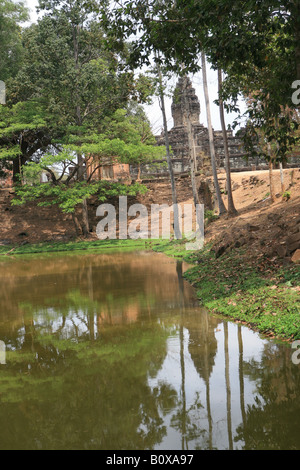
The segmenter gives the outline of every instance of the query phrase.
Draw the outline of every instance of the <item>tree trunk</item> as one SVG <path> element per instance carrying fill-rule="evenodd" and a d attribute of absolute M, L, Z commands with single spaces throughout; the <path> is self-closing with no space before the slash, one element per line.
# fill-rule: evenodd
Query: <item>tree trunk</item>
<path fill-rule="evenodd" d="M 269 163 L 269 170 L 270 188 L 270 197 L 272 202 L 275 202 L 274 186 L 273 177 L 273 164 L 272 159 Z"/>
<path fill-rule="evenodd" d="M 80 75 L 79 52 L 79 43 L 80 25 L 73 25 L 73 41 L 74 53 L 75 67 L 77 74 L 77 79 Z M 75 100 L 75 108 L 77 125 L 82 127 L 82 115 L 79 100 L 80 95 L 80 91 L 77 80 L 74 92 Z M 87 200 L 85 199 L 82 204 L 82 216 L 83 234 L 86 238 L 89 234 L 89 222 L 87 204 Z M 81 153 L 77 153 L 78 173 L 78 181 L 82 182 L 85 178 L 85 174 L 84 159 Z"/>
<path fill-rule="evenodd" d="M 89 235 L 90 231 L 89 223 L 88 212 L 87 199 L 84 199 L 83 203 L 82 204 L 82 210 L 83 228 L 83 233 L 84 237 L 87 237 Z"/>
<path fill-rule="evenodd" d="M 23 184 L 22 177 L 22 168 L 24 164 L 25 166 L 26 160 L 26 156 L 22 155 L 19 155 L 13 159 L 13 184 L 19 184 L 19 183 Z"/>
<path fill-rule="evenodd" d="M 231 174 L 229 153 L 228 138 L 225 121 L 224 110 L 224 104 L 221 96 L 223 79 L 222 81 L 222 71 L 220 68 L 218 71 L 219 97 L 219 103 L 220 117 L 224 144 L 225 162 L 226 176 L 227 182 L 228 204 L 228 213 L 232 216 L 236 216 L 238 213 L 235 207 L 233 199 L 232 190 Z"/>
<path fill-rule="evenodd" d="M 183 90 L 184 103 L 185 113 L 185 118 L 187 129 L 188 136 L 189 152 L 190 157 L 191 175 L 191 180 L 194 204 L 196 208 L 198 203 L 200 205 L 199 197 L 197 189 L 196 180 L 196 175 L 197 167 L 195 147 L 193 128 L 191 121 L 190 111 L 189 106 L 187 95 L 187 79 L 186 75 L 184 79 Z"/>
<path fill-rule="evenodd" d="M 274 184 L 273 177 L 273 162 L 272 151 L 270 143 L 268 143 L 268 147 L 269 157 L 270 158 L 269 163 L 269 172 L 270 190 L 270 196 L 272 203 L 275 202 Z"/>
<path fill-rule="evenodd" d="M 280 164 L 280 173 L 281 185 L 281 189 L 282 195 L 285 191 L 284 178 L 283 165 L 281 161 Z"/>
<path fill-rule="evenodd" d="M 75 228 L 76 234 L 77 236 L 81 236 L 82 234 L 82 228 L 78 220 L 77 216 L 73 213 L 72 214 L 72 218 Z"/>
<path fill-rule="evenodd" d="M 209 141 L 211 157 L 211 163 L 214 181 L 214 183 L 218 205 L 220 215 L 226 213 L 226 209 L 224 203 L 222 199 L 220 188 L 218 180 L 216 164 L 216 159 L 214 143 L 214 138 L 211 118 L 209 97 L 207 80 L 206 63 L 206 58 L 204 52 L 202 52 L 201 55 L 203 78 L 204 93 L 205 95 L 206 108 L 208 125 L 209 137 Z"/>
<path fill-rule="evenodd" d="M 160 104 L 162 112 L 165 140 L 166 152 L 168 167 L 171 183 L 172 195 L 172 199 L 174 210 L 174 230 L 176 239 L 181 239 L 181 234 L 179 218 L 178 203 L 176 190 L 176 186 L 173 168 L 170 152 L 170 146 L 169 142 L 167 122 L 165 108 L 164 96 L 162 80 L 162 75 L 159 65 L 158 67 L 159 89 L 160 100 Z"/>
<path fill-rule="evenodd" d="M 82 203 L 82 216 L 83 234 L 86 238 L 88 236 L 89 232 L 89 221 L 87 205 L 87 201 L 85 198 Z M 79 152 L 77 155 L 78 171 L 78 181 L 84 181 L 85 175 L 84 161 L 82 156 Z"/>
<path fill-rule="evenodd" d="M 141 183 L 139 182 L 143 181 L 141 179 L 141 165 L 139 162 L 138 167 L 137 182 Z"/>
<path fill-rule="evenodd" d="M 187 129 L 188 136 L 189 154 L 191 177 L 191 181 L 193 197 L 197 221 L 199 229 L 201 228 L 200 212 L 196 209 L 200 204 L 199 194 L 197 188 L 196 176 L 197 166 L 195 143 L 193 128 L 187 94 L 187 76 L 184 77 L 183 90 L 184 106 L 185 112 L 184 112 Z"/>
<path fill-rule="evenodd" d="M 14 185 L 19 183 L 20 181 L 20 175 L 21 171 L 20 164 L 20 157 L 18 156 L 13 159 L 13 183 Z"/>

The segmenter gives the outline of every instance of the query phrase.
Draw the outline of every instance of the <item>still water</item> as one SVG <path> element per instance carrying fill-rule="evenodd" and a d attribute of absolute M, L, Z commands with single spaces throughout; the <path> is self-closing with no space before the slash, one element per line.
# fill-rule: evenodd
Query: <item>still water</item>
<path fill-rule="evenodd" d="M 60 449 L 151 450 L 242 449 L 300 449 L 300 408 L 299 404 L 300 366 L 293 365 L 291 347 L 264 339 L 248 329 L 209 315 L 200 307 L 193 288 L 181 278 L 186 266 L 161 254 L 141 252 L 131 253 L 28 256 L 0 262 L 0 340 L 6 345 L 5 364 L 0 364 L 0 449 Z"/>

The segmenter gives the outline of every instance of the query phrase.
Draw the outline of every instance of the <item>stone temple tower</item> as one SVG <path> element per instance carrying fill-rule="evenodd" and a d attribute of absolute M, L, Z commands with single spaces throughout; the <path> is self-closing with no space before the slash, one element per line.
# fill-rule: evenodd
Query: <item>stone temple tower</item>
<path fill-rule="evenodd" d="M 183 95 L 184 79 L 180 78 L 177 84 L 174 95 L 173 99 L 172 108 L 172 115 L 174 122 L 174 127 L 186 126 L 185 117 L 186 116 L 185 109 L 185 105 Z M 192 125 L 200 125 L 200 103 L 191 82 L 188 77 L 186 80 L 186 95 L 188 103 L 189 109 L 189 114 Z"/>
<path fill-rule="evenodd" d="M 190 172 L 190 152 L 187 122 L 186 123 L 188 114 L 192 127 L 194 143 L 194 148 L 199 166 L 202 169 L 210 167 L 209 160 L 208 131 L 200 122 L 200 102 L 189 78 L 185 77 L 178 80 L 173 97 L 172 109 L 172 115 L 174 123 L 173 127 L 169 132 L 169 140 L 173 155 L 173 168 L 176 173 Z M 163 135 L 157 138 L 158 145 L 163 145 L 164 141 Z M 185 111 L 188 105 L 188 113 Z M 184 85 L 187 88 L 184 90 Z"/>
<path fill-rule="evenodd" d="M 196 154 L 198 170 L 204 175 L 209 176 L 211 173 L 211 162 L 208 130 L 200 121 L 201 111 L 200 102 L 189 78 L 185 77 L 178 80 L 175 90 L 171 109 L 174 125 L 172 129 L 168 132 L 169 140 L 173 155 L 173 166 L 175 173 L 189 173 L 190 169 L 190 153 L 188 133 L 186 105 L 188 105 L 188 114 L 192 128 L 194 144 L 194 150 Z M 244 160 L 247 156 L 242 144 L 241 138 L 232 135 L 232 131 L 228 131 L 228 143 L 232 169 L 251 169 L 251 165 L 257 163 L 250 160 L 252 159 Z M 214 141 L 216 153 L 216 163 L 218 168 L 224 168 L 224 147 L 222 131 L 214 131 Z M 158 145 L 164 145 L 164 135 L 156 137 Z"/>

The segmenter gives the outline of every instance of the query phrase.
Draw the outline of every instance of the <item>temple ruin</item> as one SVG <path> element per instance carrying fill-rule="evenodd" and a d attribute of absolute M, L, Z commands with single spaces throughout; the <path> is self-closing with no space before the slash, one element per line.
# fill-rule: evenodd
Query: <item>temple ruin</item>
<path fill-rule="evenodd" d="M 198 169 L 204 174 L 209 174 L 211 170 L 208 128 L 200 123 L 200 103 L 193 87 L 190 79 L 185 80 L 181 77 L 178 81 L 175 91 L 172 106 L 172 115 L 174 123 L 173 128 L 168 132 L 169 140 L 172 151 L 173 169 L 176 174 L 182 174 L 190 172 L 190 155 L 187 122 L 186 121 L 186 104 L 184 100 L 184 83 L 187 84 L 185 97 L 188 101 L 189 111 L 189 116 L 193 133 L 194 149 L 196 156 Z M 242 131 L 235 136 L 232 131 L 228 131 L 228 140 L 231 170 L 234 171 L 249 171 L 269 168 L 266 162 L 257 157 L 249 156 L 243 147 Z M 222 131 L 214 130 L 214 140 L 216 155 L 216 164 L 219 169 L 225 168 L 225 160 L 223 138 Z M 289 158 L 288 167 L 299 167 L 300 163 L 299 154 Z M 163 131 L 160 136 L 156 136 L 157 145 L 166 145 Z M 156 173 L 150 165 L 144 167 L 144 173 Z M 157 176 L 167 173 L 165 169 L 156 170 Z"/>

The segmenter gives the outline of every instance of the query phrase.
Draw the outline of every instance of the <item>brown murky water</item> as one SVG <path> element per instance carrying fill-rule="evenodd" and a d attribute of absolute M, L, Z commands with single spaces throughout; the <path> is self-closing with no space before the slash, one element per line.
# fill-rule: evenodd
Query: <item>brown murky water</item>
<path fill-rule="evenodd" d="M 300 365 L 293 364 L 291 347 L 264 339 L 247 329 L 210 316 L 198 305 L 193 288 L 182 279 L 183 264 L 159 254 L 147 253 L 95 254 L 29 256 L 0 262 L 0 339 L 5 347 L 5 354 L 1 353 L 0 376 L 0 449 L 103 449 L 108 450 L 257 449 L 300 449 L 300 410 L 299 401 Z"/>

